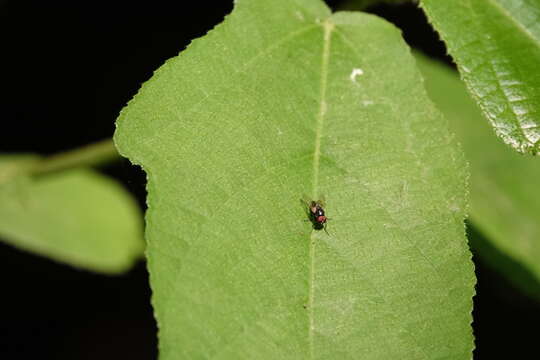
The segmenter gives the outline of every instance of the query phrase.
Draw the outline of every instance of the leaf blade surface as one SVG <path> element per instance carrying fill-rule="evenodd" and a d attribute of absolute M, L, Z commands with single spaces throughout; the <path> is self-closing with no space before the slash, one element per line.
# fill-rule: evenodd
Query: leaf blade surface
<path fill-rule="evenodd" d="M 128 270 L 136 260 L 142 257 L 144 246 L 142 235 L 142 218 L 136 203 L 119 184 L 96 172 L 88 169 L 79 169 L 32 177 L 25 174 L 27 165 L 38 159 L 32 155 L 2 155 L 0 159 L 0 235 L 3 241 L 15 246 L 79 268 L 110 274 L 120 273 Z"/>
<path fill-rule="evenodd" d="M 477 1 L 473 0 L 445 1 L 422 0 L 421 4 L 430 21 L 447 45 L 448 50 L 457 64 L 461 75 L 473 97 L 476 101 L 500 138 L 519 152 L 535 154 L 540 153 L 540 73 L 537 68 L 540 61 L 540 2 L 532 0 L 495 0 Z"/>

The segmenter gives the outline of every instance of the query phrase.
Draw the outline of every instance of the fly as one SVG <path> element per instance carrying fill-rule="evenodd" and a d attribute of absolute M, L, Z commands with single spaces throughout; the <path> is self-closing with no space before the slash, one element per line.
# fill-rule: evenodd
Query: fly
<path fill-rule="evenodd" d="M 327 221 L 329 220 L 326 215 L 323 202 L 320 200 L 316 200 L 318 201 L 313 201 L 307 202 L 308 206 L 309 214 L 309 219 L 312 223 L 315 230 L 319 230 L 323 229 L 329 236 L 327 229 Z"/>

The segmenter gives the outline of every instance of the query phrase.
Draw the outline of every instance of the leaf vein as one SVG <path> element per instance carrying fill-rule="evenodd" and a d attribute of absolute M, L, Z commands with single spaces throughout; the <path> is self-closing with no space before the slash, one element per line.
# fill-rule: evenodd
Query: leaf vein
<path fill-rule="evenodd" d="M 324 34 L 323 41 L 322 61 L 321 66 L 320 93 L 319 107 L 317 115 L 315 138 L 315 146 L 313 158 L 313 183 L 312 198 L 316 199 L 318 195 L 317 187 L 318 189 L 322 132 L 323 128 L 325 115 L 327 110 L 326 97 L 328 74 L 328 67 L 330 51 L 331 34 L 334 27 L 332 23 L 327 20 L 323 23 Z M 313 340 L 314 332 L 314 316 L 313 309 L 314 299 L 315 247 L 313 232 L 309 244 L 309 262 L 310 260 L 309 271 L 308 320 L 308 338 L 310 359 L 314 358 Z"/>

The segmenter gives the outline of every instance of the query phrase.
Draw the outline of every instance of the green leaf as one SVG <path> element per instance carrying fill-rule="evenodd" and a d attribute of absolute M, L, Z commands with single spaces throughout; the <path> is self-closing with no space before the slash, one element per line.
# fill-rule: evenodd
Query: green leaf
<path fill-rule="evenodd" d="M 118 273 L 128 270 L 135 260 L 141 257 L 144 247 L 142 236 L 142 219 L 136 203 L 120 185 L 108 178 L 88 169 L 73 170 L 32 177 L 26 175 L 28 169 L 38 158 L 34 156 L 19 155 L 13 156 L 1 155 L 0 160 L 0 239 L 15 246 L 77 267 L 104 273 Z"/>
<path fill-rule="evenodd" d="M 491 123 L 497 135 L 519 152 L 537 155 L 540 151 L 540 72 L 537 67 L 540 62 L 540 2 L 536 0 L 458 0 L 452 1 L 422 0 L 421 4 L 429 19 L 446 44 L 449 52 L 457 63 L 459 71 L 470 92 L 481 108 L 484 115 Z"/>
<path fill-rule="evenodd" d="M 381 19 L 368 14 L 338 13 L 332 15 L 322 2 L 311 0 L 237 1 L 233 14 L 203 39 L 194 41 L 184 53 L 163 65 L 118 118 L 115 139 L 120 152 L 144 168 L 148 175 L 147 251 L 155 312 L 158 320 L 161 358 L 280 359 L 326 358 L 347 359 L 430 359 L 437 358 L 470 359 L 473 341 L 470 327 L 474 276 L 464 232 L 465 182 L 465 160 L 447 131 L 445 121 L 427 97 L 413 59 L 398 30 Z M 304 193 L 313 199 L 325 196 L 329 235 L 307 223 L 306 207 L 298 202 Z"/>
<path fill-rule="evenodd" d="M 458 135 L 470 163 L 470 217 L 473 224 L 487 236 L 483 239 L 475 236 L 473 244 L 482 256 L 508 275 L 518 285 L 528 292 L 540 296 L 540 189 L 538 185 L 540 178 L 540 164 L 536 157 L 519 155 L 490 135 L 489 125 L 482 121 L 480 111 L 468 95 L 464 85 L 458 78 L 457 74 L 445 67 L 420 56 L 418 62 L 426 80 L 426 87 L 430 96 L 451 122 L 452 128 Z"/>
<path fill-rule="evenodd" d="M 402 4 L 413 0 L 343 0 L 338 3 L 339 10 L 355 11 L 362 10 L 374 5 L 383 4 L 397 4 L 395 5 Z"/>

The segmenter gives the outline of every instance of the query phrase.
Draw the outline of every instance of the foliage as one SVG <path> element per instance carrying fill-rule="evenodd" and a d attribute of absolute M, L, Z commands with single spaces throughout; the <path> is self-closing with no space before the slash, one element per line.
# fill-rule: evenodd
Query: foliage
<path fill-rule="evenodd" d="M 472 351 L 471 314 L 475 280 L 463 224 L 467 208 L 467 179 L 470 201 L 469 222 L 485 236 L 472 244 L 474 250 L 528 293 L 540 298 L 540 198 L 537 187 L 540 171 L 537 158 L 512 151 L 490 133 L 487 118 L 499 137 L 519 152 L 536 155 L 540 152 L 539 108 L 540 104 L 540 2 L 531 0 L 420 0 L 420 6 L 445 42 L 464 82 L 448 69 L 419 55 L 416 62 L 396 29 L 378 17 L 359 12 L 331 12 L 320 0 L 237 0 L 233 13 L 218 27 L 160 68 L 120 114 L 114 139 L 120 153 L 144 168 L 148 176 L 147 253 L 162 359 L 191 358 L 270 358 L 469 359 Z M 0 238 L 11 245 L 81 268 L 109 274 L 125 272 L 143 253 L 141 216 L 133 199 L 115 182 L 89 167 L 119 156 L 111 142 L 50 157 L 22 154 L 0 156 Z M 320 199 L 330 219 L 325 233 L 308 221 L 306 201 Z M 341 9 L 360 9 L 380 3 L 399 4 L 404 0 L 350 0 L 342 2 Z"/>
<path fill-rule="evenodd" d="M 540 154 L 540 73 L 537 68 L 540 61 L 540 2 L 536 0 L 491 0 L 487 1 L 463 0 L 450 1 L 422 0 L 421 4 L 429 19 L 446 43 L 449 52 L 455 60 L 461 75 L 474 99 L 478 102 L 484 115 L 491 123 L 497 135 L 519 152 L 534 154 Z"/>
<path fill-rule="evenodd" d="M 451 70 L 423 57 L 418 57 L 418 63 L 426 79 L 426 87 L 430 96 L 447 117 L 463 146 L 470 164 L 470 219 L 475 226 L 485 234 L 485 243 L 474 243 L 480 256 L 484 256 L 495 267 L 503 271 L 526 292 L 531 292 L 540 298 L 540 240 L 540 190 L 537 185 L 540 178 L 540 163 L 536 158 L 515 153 L 491 135 L 489 125 L 483 122 L 479 109 L 468 95 L 463 84 Z"/>
<path fill-rule="evenodd" d="M 3 240 L 18 247 L 79 267 L 94 271 L 108 273 L 116 273 L 126 271 L 135 260 L 141 257 L 143 249 L 141 216 L 136 204 L 129 194 L 119 184 L 89 169 L 79 169 L 36 176 L 30 174 L 36 163 L 41 162 L 38 157 L 31 155 L 0 156 L 0 235 Z"/>
<path fill-rule="evenodd" d="M 379 18 L 362 13 L 331 13 L 321 2 L 312 0 L 239 1 L 226 21 L 159 69 L 118 117 L 115 141 L 121 153 L 143 167 L 148 175 L 147 251 L 154 305 L 160 330 L 160 352 L 162 359 L 202 357 L 239 358 L 470 358 L 473 344 L 470 326 L 474 276 L 463 228 L 466 167 L 461 153 L 446 128 L 446 122 L 428 99 L 414 61 L 396 29 Z M 299 201 L 303 193 L 315 200 L 325 194 L 330 234 L 313 230 Z"/>

